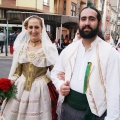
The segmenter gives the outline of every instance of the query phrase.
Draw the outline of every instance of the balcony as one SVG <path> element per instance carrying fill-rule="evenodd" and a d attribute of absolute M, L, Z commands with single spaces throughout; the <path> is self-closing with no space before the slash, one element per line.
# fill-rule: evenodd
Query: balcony
<path fill-rule="evenodd" d="M 17 8 L 16 5 L 16 0 L 2 0 L 2 4 L 0 6 L 2 8 Z M 9 1 L 9 2 L 8 3 L 8 1 Z"/>

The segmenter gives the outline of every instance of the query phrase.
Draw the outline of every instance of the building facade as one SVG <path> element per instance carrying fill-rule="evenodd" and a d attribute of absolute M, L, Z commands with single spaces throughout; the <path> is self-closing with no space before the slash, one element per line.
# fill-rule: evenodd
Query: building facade
<path fill-rule="evenodd" d="M 111 11 L 110 20 L 110 28 L 112 36 L 114 36 L 115 30 L 116 30 L 117 20 L 117 11 L 113 8 L 115 7 L 111 7 Z"/>
<path fill-rule="evenodd" d="M 55 39 L 57 34 L 58 34 L 58 38 L 60 38 L 60 32 L 61 26 L 59 22 L 60 21 L 58 16 L 56 15 L 72 16 L 76 16 L 75 11 L 76 13 L 76 8 L 77 0 L 0 0 L 0 27 L 6 27 L 8 23 L 9 25 L 9 30 L 14 29 L 21 28 L 22 22 L 23 22 L 25 18 L 29 16 L 28 13 L 29 12 L 31 13 L 32 11 L 32 14 L 41 13 L 41 15 L 39 15 L 46 19 L 45 20 L 47 31 L 50 31 L 53 35 L 53 39 Z M 63 24 L 62 27 L 63 28 L 62 30 L 64 34 L 68 34 L 73 32 L 70 31 L 74 31 L 71 29 L 75 29 L 73 24 L 75 20 L 71 20 L 73 25 L 70 24 L 72 23 L 65 24 L 61 23 Z M 56 35 L 56 28 L 57 26 L 58 31 Z M 63 18 L 60 17 L 61 21 L 63 20 L 64 22 Z M 52 19 L 52 21 L 48 21 L 48 19 Z M 54 20 L 57 19 L 54 17 L 57 17 L 58 20 Z M 49 15 L 53 15 L 52 17 Z M 70 21 L 70 20 L 71 19 L 67 20 Z M 72 36 L 71 34 L 70 38 Z M 63 8 L 64 5 L 64 10 Z"/>
<path fill-rule="evenodd" d="M 104 7 L 103 22 L 103 28 L 102 26 L 103 30 L 102 28 L 103 32 L 104 32 L 108 30 L 112 31 L 111 32 L 111 36 L 112 34 L 113 39 L 116 39 L 117 34 L 119 34 L 118 18 L 118 12 L 119 14 L 118 8 L 118 4 L 119 0 L 105 0 Z"/>

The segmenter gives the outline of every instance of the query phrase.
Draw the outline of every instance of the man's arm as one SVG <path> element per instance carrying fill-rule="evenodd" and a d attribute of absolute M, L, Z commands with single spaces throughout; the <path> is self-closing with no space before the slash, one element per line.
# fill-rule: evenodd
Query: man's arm
<path fill-rule="evenodd" d="M 65 81 L 64 80 L 60 80 L 58 76 L 59 73 L 65 73 L 65 65 L 63 65 L 65 61 L 63 61 L 65 60 L 61 58 L 63 58 L 63 54 L 61 54 L 58 59 L 52 71 L 51 72 L 51 79 L 57 90 L 60 91 L 61 84 L 62 85 Z"/>
<path fill-rule="evenodd" d="M 116 51 L 113 49 L 112 49 L 109 60 L 108 61 L 107 69 L 106 80 L 106 90 L 107 106 L 107 115 L 105 119 L 106 120 L 120 120 L 120 115 L 119 117 L 120 111 L 120 95 L 119 97 L 120 93 L 120 54 Z"/>
<path fill-rule="evenodd" d="M 58 91 L 64 96 L 68 95 L 70 91 L 69 81 L 65 81 L 65 77 L 60 77 L 59 78 L 59 74 L 64 73 L 65 73 L 65 65 L 61 64 L 64 63 L 62 58 L 60 55 L 60 57 L 52 71 L 51 76 L 53 83 Z M 65 74 L 63 75 L 65 76 Z"/>

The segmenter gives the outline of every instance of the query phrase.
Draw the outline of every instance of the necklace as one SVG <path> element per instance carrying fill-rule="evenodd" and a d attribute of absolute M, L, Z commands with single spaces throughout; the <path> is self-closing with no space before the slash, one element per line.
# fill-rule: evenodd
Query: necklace
<path fill-rule="evenodd" d="M 41 40 L 35 41 L 35 42 L 31 40 L 30 41 L 30 45 L 31 43 L 32 47 L 34 47 L 39 43 L 41 43 Z"/>

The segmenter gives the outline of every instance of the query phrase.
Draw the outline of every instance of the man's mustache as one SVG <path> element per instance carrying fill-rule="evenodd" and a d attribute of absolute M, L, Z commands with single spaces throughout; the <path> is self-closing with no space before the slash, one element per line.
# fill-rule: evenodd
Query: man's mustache
<path fill-rule="evenodd" d="M 92 28 L 88 25 L 85 26 L 81 29 L 83 30 L 87 28 L 91 29 L 92 31 Z"/>

